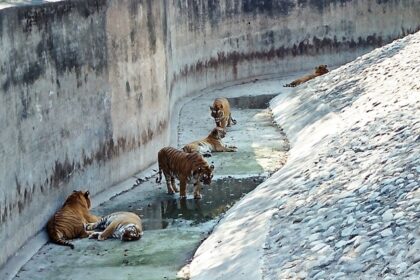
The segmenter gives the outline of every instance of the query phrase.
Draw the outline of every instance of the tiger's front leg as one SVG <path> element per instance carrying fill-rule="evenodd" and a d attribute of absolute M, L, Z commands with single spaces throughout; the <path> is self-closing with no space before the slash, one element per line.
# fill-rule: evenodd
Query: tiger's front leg
<path fill-rule="evenodd" d="M 185 198 L 187 197 L 186 192 L 187 183 L 187 179 L 183 177 L 181 177 L 180 180 L 180 198 Z"/>
<path fill-rule="evenodd" d="M 118 225 L 118 221 L 114 221 L 109 224 L 103 232 L 100 232 L 97 238 L 100 241 L 106 240 L 108 237 L 112 236 L 115 230 Z"/>
<path fill-rule="evenodd" d="M 86 231 L 90 231 L 95 230 L 98 226 L 98 222 L 93 222 L 95 223 L 89 223 L 85 224 L 85 229 Z"/>
<path fill-rule="evenodd" d="M 201 199 L 202 197 L 200 193 L 201 186 L 199 178 L 197 178 L 196 182 L 194 184 L 194 199 Z"/>

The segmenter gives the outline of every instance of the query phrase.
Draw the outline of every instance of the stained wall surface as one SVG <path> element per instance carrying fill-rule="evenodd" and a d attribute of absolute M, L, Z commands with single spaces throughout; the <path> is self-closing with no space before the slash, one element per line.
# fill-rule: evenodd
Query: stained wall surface
<path fill-rule="evenodd" d="M 88 189 L 94 195 L 156 162 L 157 151 L 169 143 L 171 117 L 174 113 L 174 104 L 184 97 L 193 95 L 201 90 L 218 84 L 270 74 L 280 75 L 288 72 L 312 68 L 319 64 L 339 65 L 349 61 L 361 54 L 420 29 L 420 7 L 417 0 L 273 0 L 258 1 L 244 0 L 83 0 L 14 7 L 0 10 L 0 229 L 0 266 L 32 236 L 42 230 L 49 218 L 73 189 Z"/>

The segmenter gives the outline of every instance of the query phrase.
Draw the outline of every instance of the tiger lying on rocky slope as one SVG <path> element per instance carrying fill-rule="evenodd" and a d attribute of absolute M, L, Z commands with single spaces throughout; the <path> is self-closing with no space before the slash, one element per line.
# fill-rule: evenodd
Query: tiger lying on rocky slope
<path fill-rule="evenodd" d="M 312 79 L 327 73 L 330 71 L 327 69 L 327 65 L 320 65 L 316 67 L 315 68 L 315 72 L 312 74 L 305 76 L 294 81 L 288 84 L 284 85 L 284 87 L 296 87 L 296 86 L 308 81 Z"/>
<path fill-rule="evenodd" d="M 201 154 L 195 152 L 193 153 L 187 153 L 171 147 L 165 147 L 160 150 L 158 154 L 159 176 L 156 180 L 157 184 L 161 182 L 163 171 L 166 181 L 168 194 L 174 194 L 174 192 L 178 192 L 175 182 L 175 178 L 178 178 L 180 182 L 180 198 L 186 198 L 186 192 L 187 182 L 194 179 L 194 198 L 197 199 L 201 198 L 200 190 L 202 181 L 205 185 L 209 185 L 213 176 L 214 165 L 209 166 L 208 164 Z"/>
<path fill-rule="evenodd" d="M 131 241 L 140 239 L 143 234 L 142 226 L 140 217 L 136 214 L 131 212 L 115 212 L 104 217 L 96 223 L 89 223 L 85 225 L 86 230 L 90 230 L 103 229 L 103 232 L 94 232 L 90 234 L 89 238 L 94 238 L 100 240 L 105 240 L 110 237 L 111 237 L 125 241 Z"/>
<path fill-rule="evenodd" d="M 98 221 L 100 218 L 90 214 L 89 210 L 91 203 L 89 196 L 89 191 L 84 192 L 80 191 L 73 191 L 73 193 L 68 197 L 63 205 L 47 223 L 47 232 L 51 241 L 57 244 L 71 247 L 73 250 L 74 245 L 66 240 L 77 238 L 84 238 L 89 236 L 92 232 L 86 231 L 84 225 L 84 224 Z"/>
<path fill-rule="evenodd" d="M 237 148 L 234 146 L 227 146 L 222 143 L 222 138 L 224 138 L 226 134 L 225 129 L 216 126 L 206 138 L 199 140 L 193 142 L 188 144 L 183 147 L 183 151 L 189 153 L 193 152 L 197 152 L 201 154 L 205 157 L 211 156 L 211 152 L 236 152 Z"/>

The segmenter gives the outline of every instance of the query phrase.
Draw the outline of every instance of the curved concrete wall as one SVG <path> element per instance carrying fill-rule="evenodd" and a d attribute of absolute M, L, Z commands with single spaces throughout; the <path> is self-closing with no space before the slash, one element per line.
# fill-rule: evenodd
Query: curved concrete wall
<path fill-rule="evenodd" d="M 88 189 L 95 194 L 147 167 L 156 160 L 156 153 L 161 147 L 169 144 L 169 123 L 175 103 L 184 97 L 216 84 L 268 74 L 281 74 L 296 70 L 309 69 L 318 64 L 342 64 L 371 49 L 419 29 L 420 8 L 416 0 L 363 1 L 359 0 L 267 0 L 263 1 L 239 0 L 119 0 L 82 0 L 53 3 L 37 6 L 22 6 L 0 10 L 0 229 L 1 265 L 29 238 L 42 229 L 50 216 L 73 189 Z"/>

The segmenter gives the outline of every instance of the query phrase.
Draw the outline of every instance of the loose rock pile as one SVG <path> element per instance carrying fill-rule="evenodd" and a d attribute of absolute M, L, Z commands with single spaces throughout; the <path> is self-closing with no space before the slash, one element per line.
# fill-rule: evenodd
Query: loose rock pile
<path fill-rule="evenodd" d="M 420 31 L 366 55 L 299 88 L 294 91 L 296 108 L 312 107 L 302 127 L 327 119 L 336 120 L 324 123 L 331 131 L 317 142 L 301 163 L 294 163 L 294 168 L 300 170 L 300 174 L 281 172 L 266 184 L 279 188 L 276 195 L 278 209 L 271 218 L 269 233 L 263 248 L 263 279 L 416 279 L 420 273 L 420 50 Z M 282 127 L 290 112 L 278 112 L 276 117 Z M 319 125 L 313 132 L 320 131 Z"/>

